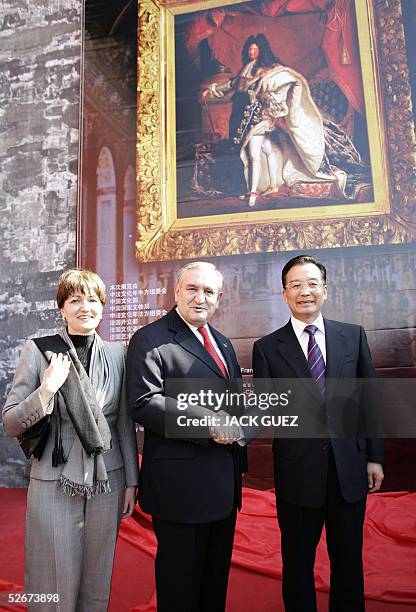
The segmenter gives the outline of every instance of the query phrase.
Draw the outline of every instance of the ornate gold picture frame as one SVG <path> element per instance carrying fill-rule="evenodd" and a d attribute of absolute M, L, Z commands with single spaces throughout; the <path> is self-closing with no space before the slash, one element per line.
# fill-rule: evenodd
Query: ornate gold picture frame
<path fill-rule="evenodd" d="M 175 18 L 199 11 L 245 4 L 241 1 L 193 0 L 141 0 L 139 4 L 138 51 L 137 180 L 137 225 L 136 258 L 143 262 L 290 250 L 360 246 L 408 242 L 416 239 L 416 145 L 400 1 L 376 2 L 369 0 L 355 0 L 355 6 L 371 165 L 373 193 L 369 201 L 354 203 L 338 201 L 328 205 L 260 210 L 241 207 L 241 212 L 195 216 L 178 216 L 177 195 L 175 61 Z"/>

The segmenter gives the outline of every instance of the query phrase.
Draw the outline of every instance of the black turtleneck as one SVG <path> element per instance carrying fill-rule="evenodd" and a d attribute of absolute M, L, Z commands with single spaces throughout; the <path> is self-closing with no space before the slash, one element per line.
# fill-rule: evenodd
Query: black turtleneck
<path fill-rule="evenodd" d="M 85 335 L 73 335 L 68 333 L 69 337 L 74 345 L 78 358 L 81 363 L 88 374 L 89 374 L 89 368 L 91 359 L 92 349 L 95 338 L 95 334 Z"/>

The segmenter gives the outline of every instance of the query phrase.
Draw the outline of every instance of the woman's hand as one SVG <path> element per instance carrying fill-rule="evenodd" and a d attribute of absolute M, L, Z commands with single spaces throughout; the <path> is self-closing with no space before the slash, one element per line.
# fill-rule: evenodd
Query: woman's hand
<path fill-rule="evenodd" d="M 43 375 L 40 388 L 40 394 L 43 406 L 46 407 L 54 395 L 56 393 L 66 380 L 70 370 L 71 362 L 67 355 L 61 353 L 57 354 L 53 354 L 49 365 Z"/>
<path fill-rule="evenodd" d="M 122 519 L 126 518 L 131 516 L 134 510 L 136 498 L 136 487 L 126 487 L 125 491 L 123 511 L 122 515 Z"/>

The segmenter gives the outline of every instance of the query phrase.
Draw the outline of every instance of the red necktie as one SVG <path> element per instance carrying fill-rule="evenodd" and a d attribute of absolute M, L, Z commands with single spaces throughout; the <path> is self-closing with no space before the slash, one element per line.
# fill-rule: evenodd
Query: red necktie
<path fill-rule="evenodd" d="M 202 335 L 204 342 L 204 346 L 215 362 L 221 371 L 224 377 L 228 379 L 228 374 L 227 370 L 225 366 L 214 347 L 210 339 L 206 327 L 199 327 L 198 332 Z"/>

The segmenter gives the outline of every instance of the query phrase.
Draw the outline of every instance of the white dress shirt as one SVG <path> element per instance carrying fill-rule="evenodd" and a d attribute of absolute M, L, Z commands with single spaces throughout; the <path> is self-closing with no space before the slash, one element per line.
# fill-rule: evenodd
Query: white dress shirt
<path fill-rule="evenodd" d="M 199 327 L 203 327 L 207 330 L 209 338 L 216 352 L 225 366 L 226 370 L 229 375 L 227 364 L 224 357 L 221 352 L 216 341 L 211 332 L 209 325 L 205 323 L 205 325 Z M 176 311 L 181 318 L 191 330 L 203 346 L 204 344 L 204 340 L 202 334 L 200 334 L 197 327 L 187 322 L 182 316 L 176 307 Z"/>
<path fill-rule="evenodd" d="M 321 315 L 320 313 L 313 323 L 309 324 L 299 320 L 292 316 L 291 319 L 291 323 L 296 336 L 300 344 L 307 361 L 309 334 L 305 330 L 306 325 L 313 325 L 318 328 L 315 334 L 315 339 L 322 353 L 325 364 L 326 366 L 326 352 L 325 329 L 322 313 Z"/>

